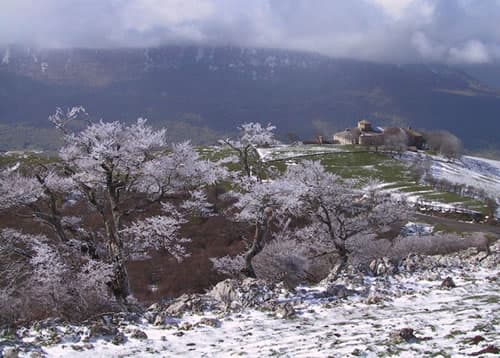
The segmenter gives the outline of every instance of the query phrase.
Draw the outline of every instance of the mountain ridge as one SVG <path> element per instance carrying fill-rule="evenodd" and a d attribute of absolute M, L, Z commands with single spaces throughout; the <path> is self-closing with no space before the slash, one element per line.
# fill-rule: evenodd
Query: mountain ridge
<path fill-rule="evenodd" d="M 82 104 L 97 118 L 129 121 L 142 116 L 159 125 L 170 121 L 185 122 L 223 132 L 233 131 L 238 124 L 247 121 L 273 122 L 283 137 L 287 132 L 294 132 L 303 138 L 311 137 L 319 132 L 318 122 L 337 130 L 350 126 L 363 117 L 381 124 L 397 123 L 418 128 L 448 129 L 463 138 L 468 147 L 476 148 L 488 144 L 498 145 L 497 135 L 500 125 L 495 119 L 500 111 L 500 93 L 460 69 L 438 64 L 383 64 L 343 59 L 333 59 L 325 56 L 287 50 L 259 49 L 227 47 L 168 46 L 148 49 L 71 49 L 51 50 L 11 47 L 0 52 L 0 123 L 11 125 L 20 124 L 41 127 L 49 126 L 45 118 L 58 106 L 66 107 Z"/>

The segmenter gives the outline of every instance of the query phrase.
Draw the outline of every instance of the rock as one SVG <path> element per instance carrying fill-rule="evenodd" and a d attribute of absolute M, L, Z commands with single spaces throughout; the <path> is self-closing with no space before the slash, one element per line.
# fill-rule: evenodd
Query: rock
<path fill-rule="evenodd" d="M 71 348 L 76 351 L 83 351 L 84 349 L 84 347 L 80 345 L 71 345 Z"/>
<path fill-rule="evenodd" d="M 291 303 L 287 302 L 287 303 L 278 306 L 276 310 L 276 314 L 279 318 L 288 319 L 294 318 L 296 316 L 296 312 L 294 308 Z"/>
<path fill-rule="evenodd" d="M 478 356 L 484 354 L 500 354 L 500 349 L 497 347 L 493 345 L 488 345 L 487 347 L 477 352 L 471 353 L 468 355 L 473 356 Z"/>
<path fill-rule="evenodd" d="M 449 276 L 445 278 L 441 284 L 440 287 L 443 288 L 448 289 L 457 287 L 456 286 L 456 285 L 451 277 L 449 277 Z"/>
<path fill-rule="evenodd" d="M 157 314 L 159 315 L 156 315 L 152 323 L 154 324 L 152 325 L 158 326 L 163 324 L 165 320 L 164 316 L 161 314 Z"/>
<path fill-rule="evenodd" d="M 472 345 L 476 345 L 483 341 L 485 341 L 485 338 L 483 336 L 478 335 L 466 341 Z"/>
<path fill-rule="evenodd" d="M 179 330 L 184 331 L 188 331 L 192 329 L 193 328 L 192 324 L 188 323 L 189 322 L 185 322 L 181 324 L 178 328 Z"/>
<path fill-rule="evenodd" d="M 217 302 L 210 295 L 192 294 L 184 294 L 176 299 L 171 303 L 170 303 L 166 309 L 161 312 L 164 316 L 182 317 L 185 312 L 191 312 L 200 314 L 207 310 L 212 310 L 217 308 Z"/>
<path fill-rule="evenodd" d="M 158 312 L 160 309 L 160 304 L 156 302 L 157 303 L 154 303 L 147 308 L 148 313 L 149 311 Z"/>
<path fill-rule="evenodd" d="M 197 326 L 201 325 L 210 326 L 210 327 L 219 328 L 221 325 L 221 321 L 215 318 L 210 318 L 204 317 L 196 324 Z"/>
<path fill-rule="evenodd" d="M 115 345 L 119 345 L 123 344 L 127 341 L 127 337 L 122 333 L 119 333 L 115 335 L 112 340 L 111 343 Z"/>
<path fill-rule="evenodd" d="M 370 272 L 373 276 L 382 276 L 393 275 L 397 273 L 398 271 L 398 267 L 393 262 L 393 261 L 386 257 L 381 257 L 383 258 L 376 259 L 370 262 L 370 264 L 368 265 Z"/>
<path fill-rule="evenodd" d="M 101 322 L 94 322 L 89 328 L 89 336 L 92 338 L 103 336 L 107 337 L 111 336 L 115 336 L 118 332 L 118 328 L 112 324 Z"/>
<path fill-rule="evenodd" d="M 377 304 L 383 301 L 383 298 L 380 296 L 376 294 L 371 294 L 366 298 L 365 303 L 370 305 L 375 304 Z"/>
<path fill-rule="evenodd" d="M 217 302 L 218 306 L 221 310 L 236 309 L 240 309 L 246 307 L 259 307 L 264 303 L 276 299 L 284 288 L 283 284 L 273 285 L 261 280 L 250 278 L 246 278 L 241 281 L 230 279 L 220 282 L 206 295 Z"/>
<path fill-rule="evenodd" d="M 209 295 L 218 301 L 222 302 L 227 308 L 231 307 L 232 303 L 236 301 L 239 305 L 239 296 L 237 292 L 238 281 L 231 279 L 227 279 L 220 282 L 215 286 L 213 288 L 208 294 Z"/>
<path fill-rule="evenodd" d="M 138 329 L 136 329 L 132 331 L 131 338 L 139 339 L 140 340 L 148 339 L 148 337 L 146 333 Z"/>
<path fill-rule="evenodd" d="M 30 357 L 31 358 L 42 358 L 46 356 L 40 352 L 36 351 L 35 352 L 31 352 Z"/>
<path fill-rule="evenodd" d="M 17 358 L 19 357 L 19 353 L 17 349 L 15 348 L 10 347 L 5 349 L 4 348 L 3 354 L 3 358 Z"/>
<path fill-rule="evenodd" d="M 184 294 L 177 299 L 169 305 L 165 311 L 168 315 L 180 317 L 187 311 L 188 307 L 188 303 L 190 299 L 190 295 Z"/>
<path fill-rule="evenodd" d="M 410 343 L 414 343 L 418 341 L 418 338 L 415 336 L 414 331 L 412 328 L 403 328 L 401 329 L 396 331 L 391 334 L 391 338 L 397 343 L 405 342 Z"/>
<path fill-rule="evenodd" d="M 326 292 L 327 297 L 331 297 L 334 296 L 340 299 L 344 299 L 356 293 L 355 291 L 347 289 L 344 285 L 336 284 L 338 285 L 331 285 L 327 287 Z"/>

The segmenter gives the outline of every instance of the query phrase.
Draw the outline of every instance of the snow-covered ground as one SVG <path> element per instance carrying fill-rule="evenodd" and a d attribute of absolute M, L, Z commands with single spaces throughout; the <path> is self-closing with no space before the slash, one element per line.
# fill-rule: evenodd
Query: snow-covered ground
<path fill-rule="evenodd" d="M 459 160 L 450 161 L 438 156 L 428 156 L 430 159 L 430 174 L 437 179 L 443 179 L 456 184 L 470 186 L 477 189 L 486 191 L 491 197 L 495 198 L 500 204 L 500 161 L 492 160 L 478 157 L 468 156 L 464 156 Z M 411 161 L 415 160 L 417 156 L 424 158 L 420 153 L 407 152 L 403 157 L 403 160 Z M 500 218 L 500 207 L 496 214 L 496 218 Z"/>
<path fill-rule="evenodd" d="M 440 156 L 432 156 L 422 153 L 408 152 L 397 158 L 409 165 L 417 160 L 429 160 L 430 174 L 437 179 L 444 179 L 452 183 L 470 186 L 488 192 L 500 202 L 500 161 L 470 156 L 464 156 L 459 160 L 450 161 Z M 257 149 L 260 157 L 263 161 L 278 160 L 284 160 L 287 165 L 295 164 L 290 159 L 300 157 L 334 153 L 346 152 L 345 147 L 337 145 L 297 145 L 291 146 L 283 145 Z M 451 211 L 459 211 L 467 213 L 474 213 L 478 210 L 468 208 L 459 201 L 452 203 L 432 199 L 433 190 L 412 191 L 408 192 L 399 190 L 406 187 L 402 185 L 401 188 L 393 186 L 385 191 L 391 192 L 394 196 L 403 197 L 410 203 L 419 203 L 434 210 Z M 396 183 L 381 183 L 380 189 L 385 190 L 382 188 Z M 496 216 L 500 219 L 500 209 Z"/>
<path fill-rule="evenodd" d="M 265 162 L 272 160 L 282 160 L 292 158 L 314 155 L 318 155 L 332 153 L 345 152 L 346 150 L 340 146 L 336 145 L 280 145 L 264 148 L 257 148 L 257 151 L 261 160 Z"/>
<path fill-rule="evenodd" d="M 143 319 L 137 323 L 122 323 L 119 327 L 126 337 L 122 343 L 116 345 L 106 339 L 80 339 L 87 328 L 72 327 L 59 343 L 41 347 L 49 357 L 181 357 L 224 357 L 237 356 L 260 357 L 278 356 L 285 357 L 336 357 L 353 356 L 372 357 L 387 356 L 410 357 L 464 357 L 487 349 L 498 352 L 500 337 L 498 331 L 500 319 L 498 254 L 480 263 L 468 264 L 456 258 L 452 266 L 438 265 L 428 270 L 388 277 L 364 277 L 362 284 L 345 283 L 346 288 L 356 290 L 345 298 L 324 296 L 327 285 L 298 288 L 296 294 L 284 294 L 279 298 L 280 304 L 289 303 L 295 312 L 288 317 L 272 311 L 253 308 L 231 313 L 209 312 L 202 314 L 185 313 L 181 319 L 172 318 L 165 325 L 155 326 Z M 24 332 L 24 343 L 34 342 L 37 335 L 53 336 L 53 330 L 42 333 L 30 330 Z M 456 288 L 441 288 L 441 282 L 450 275 L 455 283 Z M 145 333 L 142 339 L 132 338 L 132 332 L 137 329 Z M 201 323 L 208 318 L 217 318 L 213 326 Z M 358 294 L 360 285 L 368 289 L 369 294 Z M 496 355 L 484 353 L 483 357 Z"/>
<path fill-rule="evenodd" d="M 430 170 L 433 177 L 439 179 L 444 179 L 453 183 L 467 185 L 500 195 L 500 161 L 470 156 L 464 156 L 459 160 L 450 161 L 438 156 L 429 156 L 431 165 Z M 407 152 L 404 157 L 405 160 L 414 160 L 416 156 L 423 155 L 418 153 Z"/>

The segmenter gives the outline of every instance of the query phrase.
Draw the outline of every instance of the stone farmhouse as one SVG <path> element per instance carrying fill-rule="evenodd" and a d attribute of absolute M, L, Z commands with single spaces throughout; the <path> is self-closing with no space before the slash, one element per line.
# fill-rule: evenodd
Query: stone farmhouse
<path fill-rule="evenodd" d="M 387 145 L 396 138 L 408 147 L 418 149 L 422 149 L 424 145 L 424 139 L 422 134 L 409 128 L 400 128 L 396 127 L 390 128 L 382 128 L 378 127 L 374 128 L 370 122 L 366 120 L 360 120 L 355 128 L 348 128 L 345 130 L 334 134 L 333 139 L 334 143 L 341 144 L 349 144 L 371 146 L 382 146 Z"/>

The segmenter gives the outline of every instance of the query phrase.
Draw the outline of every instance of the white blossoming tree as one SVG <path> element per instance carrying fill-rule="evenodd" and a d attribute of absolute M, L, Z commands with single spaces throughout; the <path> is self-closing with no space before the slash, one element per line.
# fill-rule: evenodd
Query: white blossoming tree
<path fill-rule="evenodd" d="M 260 146 L 267 146 L 280 143 L 274 137 L 274 131 L 276 127 L 270 124 L 263 126 L 262 124 L 250 122 L 242 124 L 238 129 L 240 133 L 238 138 L 234 139 L 230 139 L 228 138 L 220 141 L 220 143 L 229 147 L 237 154 L 242 171 L 249 177 L 252 176 L 252 164 L 256 164 L 256 148 Z"/>
<path fill-rule="evenodd" d="M 29 318 L 42 318 L 46 315 L 59 315 L 70 311 L 69 316 L 80 318 L 85 317 L 86 313 L 92 312 L 108 305 L 110 296 L 107 292 L 107 283 L 112 278 L 113 268 L 111 264 L 80 255 L 80 249 L 74 245 L 62 245 L 59 241 L 50 239 L 46 236 L 41 234 L 25 234 L 13 229 L 1 229 L 0 234 L 0 282 L 2 289 L 0 293 L 0 322 Z"/>
<path fill-rule="evenodd" d="M 136 123 L 127 126 L 119 122 L 90 124 L 78 133 L 66 133 L 64 137 L 65 144 L 59 153 L 60 161 L 49 168 L 38 169 L 26 175 L 9 172 L 2 173 L 0 177 L 1 208 L 23 207 L 30 209 L 31 215 L 52 229 L 62 244 L 71 245 L 76 240 L 88 247 L 94 241 L 101 249 L 100 260 L 111 265 L 113 274 L 110 284 L 115 297 L 124 301 L 130 293 L 126 262 L 131 256 L 141 255 L 152 249 L 165 249 L 179 259 L 187 254 L 182 244 L 185 240 L 179 236 L 178 230 L 185 221 L 183 211 L 196 212 L 200 215 L 206 215 L 210 209 L 203 191 L 204 187 L 212 184 L 226 172 L 217 165 L 201 159 L 189 142 L 168 146 L 165 139 L 165 130 L 155 130 L 146 124 L 146 119 L 138 119 Z M 86 202 L 86 207 L 99 218 L 100 227 L 86 225 L 77 218 L 64 216 L 64 208 L 74 202 Z M 49 119 L 66 132 L 67 125 L 80 113 L 86 113 L 78 107 L 65 113 L 59 110 Z"/>
<path fill-rule="evenodd" d="M 331 252 L 337 254 L 340 259 L 337 269 L 342 270 L 352 253 L 349 244 L 349 240 L 359 235 L 371 235 L 375 237 L 391 230 L 391 226 L 404 221 L 407 214 L 405 202 L 397 202 L 388 194 L 378 192 L 377 186 L 372 184 L 362 189 L 359 182 L 352 180 L 346 180 L 326 171 L 319 162 L 305 161 L 300 164 L 289 169 L 288 175 L 303 187 L 299 209 L 294 215 L 301 217 L 306 217 L 309 221 L 308 225 L 300 229 L 296 234 L 307 239 L 313 239 L 324 244 L 332 249 Z"/>
<path fill-rule="evenodd" d="M 324 254 L 334 253 L 340 257 L 339 270 L 343 268 L 351 253 L 348 243 L 351 238 L 361 234 L 379 234 L 388 230 L 390 226 L 404 219 L 405 213 L 404 205 L 397 205 L 389 196 L 378 193 L 373 185 L 367 190 L 360 190 L 357 182 L 343 179 L 329 172 L 318 162 L 305 161 L 297 165 L 290 166 L 284 174 L 276 179 L 252 184 L 238 195 L 238 201 L 235 205 L 238 210 L 235 219 L 255 224 L 255 234 L 249 250 L 240 257 L 236 257 L 233 261 L 226 257 L 220 260 L 215 260 L 214 266 L 224 269 L 224 265 L 243 264 L 242 271 L 249 276 L 256 276 L 251 262 L 262 250 L 267 242 L 275 238 L 287 238 L 308 242 L 311 247 L 321 247 L 329 249 Z M 305 222 L 297 226 L 297 221 Z"/>
<path fill-rule="evenodd" d="M 301 188 L 296 186 L 294 182 L 288 180 L 286 175 L 269 181 L 252 181 L 247 183 L 242 192 L 237 194 L 238 200 L 235 205 L 237 212 L 235 216 L 236 221 L 251 223 L 255 228 L 255 232 L 248 249 L 243 256 L 244 266 L 241 271 L 247 276 L 252 277 L 256 277 L 255 271 L 252 263 L 254 258 L 261 252 L 266 244 L 274 237 L 284 234 L 287 230 L 290 223 L 290 219 L 293 213 L 299 210 L 297 206 L 301 205 L 300 200 L 300 192 Z"/>

